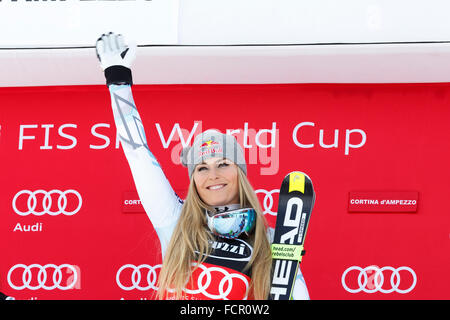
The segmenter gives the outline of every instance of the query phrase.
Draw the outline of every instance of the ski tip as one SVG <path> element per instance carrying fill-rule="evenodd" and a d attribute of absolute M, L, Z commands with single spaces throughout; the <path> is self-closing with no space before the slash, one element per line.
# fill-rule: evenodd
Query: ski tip
<path fill-rule="evenodd" d="M 293 171 L 289 173 L 284 177 L 286 178 L 292 175 L 294 176 L 298 175 L 302 175 L 304 176 L 311 181 L 311 178 L 305 173 L 301 171 Z"/>
<path fill-rule="evenodd" d="M 313 186 L 312 181 L 308 175 L 303 172 L 299 171 L 293 171 L 288 174 L 284 179 L 288 184 L 289 186 L 289 191 L 287 192 L 298 191 L 302 193 L 305 193 L 306 188 L 306 184 L 310 186 L 312 190 L 312 193 L 314 193 L 314 189 Z"/>

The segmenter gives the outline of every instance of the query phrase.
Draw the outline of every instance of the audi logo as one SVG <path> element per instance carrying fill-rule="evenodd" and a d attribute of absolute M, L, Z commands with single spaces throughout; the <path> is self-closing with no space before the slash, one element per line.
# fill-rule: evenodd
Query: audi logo
<path fill-rule="evenodd" d="M 238 273 L 231 273 L 224 269 L 219 267 L 207 267 L 201 264 L 197 266 L 201 271 L 197 279 L 197 289 L 190 289 L 184 288 L 183 291 L 188 294 L 202 294 L 212 299 L 221 299 L 228 300 L 228 296 L 233 289 L 234 279 L 239 279 L 245 284 L 247 293 L 249 287 L 249 283 L 245 276 Z M 156 285 L 157 280 L 156 269 L 161 268 L 161 264 L 154 266 L 144 264 L 137 266 L 130 264 L 123 265 L 117 272 L 116 277 L 117 285 L 122 289 L 128 291 L 134 289 L 140 290 L 142 291 L 151 289 L 156 290 L 160 289 Z M 212 272 L 218 272 L 223 275 L 218 286 L 218 294 L 207 291 L 211 288 L 212 276 Z M 132 269 L 131 278 L 131 284 L 127 286 L 123 285 L 120 279 L 121 277 L 121 273 L 128 268 Z M 140 285 L 142 277 L 141 273 L 143 269 L 148 271 L 146 278 L 147 282 L 145 286 Z M 174 292 L 174 289 L 169 289 L 168 292 Z M 196 264 L 192 262 L 192 266 L 196 266 Z M 247 300 L 247 295 L 243 299 Z"/>
<path fill-rule="evenodd" d="M 61 214 L 69 216 L 76 214 L 81 209 L 82 203 L 82 198 L 79 192 L 72 189 L 64 191 L 54 189 L 49 191 L 41 190 L 32 191 L 28 190 L 23 190 L 17 193 L 13 198 L 12 205 L 14 212 L 21 216 L 25 216 L 31 214 L 38 216 L 41 216 L 47 214 L 54 216 Z M 76 201 L 77 207 L 72 210 L 66 210 L 68 206 L 68 197 L 69 193 L 75 195 L 77 199 Z M 18 205 L 19 199 L 21 199 L 26 198 L 26 210 L 19 210 Z M 38 207 L 38 200 L 36 196 L 41 193 L 44 197 L 39 197 L 41 202 L 40 209 L 42 206 L 42 210 L 36 210 Z M 52 205 L 54 200 L 53 194 L 58 195 L 56 206 Z M 23 204 L 20 209 L 23 209 Z"/>
<path fill-rule="evenodd" d="M 264 189 L 259 189 L 254 191 L 257 194 L 264 194 L 263 205 L 263 210 L 264 208 L 263 214 L 268 214 L 273 216 L 277 216 L 276 207 L 274 212 L 273 210 L 274 202 L 273 194 L 278 193 L 279 193 L 280 189 L 274 189 L 270 191 L 268 191 Z"/>
<path fill-rule="evenodd" d="M 246 289 L 246 294 L 250 285 L 247 280 L 243 275 L 236 273 L 230 273 L 226 270 L 222 268 L 218 267 L 207 267 L 201 264 L 198 266 L 201 270 L 201 274 L 197 277 L 197 285 L 198 289 L 190 290 L 192 289 L 183 289 L 189 294 L 202 294 L 212 299 L 219 299 L 228 300 L 227 296 L 231 291 L 233 287 L 234 283 L 234 279 L 239 279 L 245 283 Z M 208 292 L 212 279 L 211 272 L 218 272 L 224 275 L 221 279 L 219 285 L 219 294 L 213 294 Z M 204 277 L 206 277 L 206 282 L 202 285 Z M 247 301 L 247 295 L 242 299 Z M 227 289 L 224 290 L 225 285 L 227 285 Z"/>
<path fill-rule="evenodd" d="M 368 293 L 382 292 L 386 294 L 394 292 L 405 294 L 413 290 L 417 282 L 417 277 L 414 271 L 409 267 L 404 266 L 396 268 L 390 266 L 386 266 L 381 268 L 377 266 L 370 266 L 363 268 L 357 266 L 353 266 L 346 269 L 342 275 L 341 279 L 342 285 L 347 292 L 354 293 L 358 293 L 362 291 Z M 352 273 L 354 279 L 356 275 L 353 271 L 357 271 L 357 283 L 358 287 L 354 288 L 350 288 L 347 284 Z M 386 276 L 385 271 L 391 272 L 389 286 L 384 285 Z M 412 282 L 405 283 L 404 277 L 402 280 L 401 274 L 404 275 L 409 274 L 407 281 L 412 277 Z M 400 289 L 400 284 L 404 289 Z"/>
<path fill-rule="evenodd" d="M 28 266 L 24 264 L 15 264 L 9 271 L 7 275 L 7 281 L 11 288 L 18 290 L 28 289 L 33 290 L 43 289 L 46 290 L 53 290 L 55 289 L 66 290 L 73 289 L 79 278 L 76 265 L 64 264 L 59 265 L 51 264 L 42 265 L 36 264 L 32 264 Z M 17 269 L 22 271 L 22 276 L 20 281 L 13 282 L 12 278 L 13 272 Z M 70 274 L 63 285 L 63 275 L 62 270 L 66 268 L 66 273 Z M 33 272 L 34 268 L 38 270 L 37 274 Z M 32 276 L 36 274 L 36 277 Z M 48 285 L 50 281 L 51 285 Z M 51 276 L 51 279 L 48 277 Z"/>
<path fill-rule="evenodd" d="M 137 266 L 130 264 L 126 264 L 119 269 L 116 274 L 116 282 L 119 287 L 124 290 L 129 291 L 135 289 L 143 291 L 151 289 L 155 290 L 159 289 L 156 286 L 157 278 L 156 269 L 160 269 L 163 265 L 159 264 L 154 267 L 146 264 L 144 264 Z M 122 271 L 128 268 L 132 270 L 131 279 L 131 286 L 126 286 L 121 283 L 120 278 Z M 148 271 L 146 279 L 148 286 L 139 286 L 142 278 L 141 271 L 146 268 Z"/>

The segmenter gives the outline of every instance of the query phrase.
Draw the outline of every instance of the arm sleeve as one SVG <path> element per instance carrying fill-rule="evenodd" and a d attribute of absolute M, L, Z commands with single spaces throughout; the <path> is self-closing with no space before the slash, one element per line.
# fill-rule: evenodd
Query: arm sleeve
<path fill-rule="evenodd" d="M 163 257 L 169 241 L 171 237 L 179 216 L 183 202 L 175 193 L 160 166 L 157 160 L 149 149 L 142 122 L 134 102 L 130 85 L 111 85 L 109 87 L 115 124 L 120 141 L 131 171 L 138 194 L 145 211 L 157 233 L 161 244 L 161 248 Z"/>
<path fill-rule="evenodd" d="M 307 287 L 301 271 L 300 265 L 299 264 L 297 274 L 294 285 L 293 291 L 291 296 L 293 300 L 310 300 L 310 299 Z"/>

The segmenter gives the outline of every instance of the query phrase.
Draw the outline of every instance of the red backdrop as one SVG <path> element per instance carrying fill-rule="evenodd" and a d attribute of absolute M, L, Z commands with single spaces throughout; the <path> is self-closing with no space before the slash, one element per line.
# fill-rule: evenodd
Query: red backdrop
<path fill-rule="evenodd" d="M 450 206 L 447 200 L 450 156 L 449 148 L 450 88 L 449 84 L 426 84 L 300 85 L 203 85 L 137 86 L 133 88 L 135 101 L 144 123 L 149 144 L 175 190 L 183 197 L 188 183 L 187 170 L 177 163 L 177 154 L 181 147 L 178 137 L 177 123 L 186 140 L 191 132 L 196 133 L 209 128 L 240 130 L 236 135 L 246 152 L 249 179 L 258 192 L 269 222 L 273 224 L 278 200 L 276 190 L 287 173 L 294 170 L 305 171 L 313 181 L 317 196 L 305 244 L 306 254 L 301 265 L 311 299 L 448 299 L 449 239 Z M 79 87 L 0 88 L 0 148 L 1 152 L 0 217 L 1 252 L 0 267 L 0 291 L 20 299 L 151 299 L 155 273 L 161 260 L 155 232 L 147 215 L 124 204 L 124 200 L 136 200 L 127 193 L 135 189 L 125 157 L 117 145 L 109 94 L 104 86 L 83 86 Z M 349 192 L 407 192 L 418 195 L 415 212 L 398 212 L 385 207 L 384 212 L 349 212 Z"/>

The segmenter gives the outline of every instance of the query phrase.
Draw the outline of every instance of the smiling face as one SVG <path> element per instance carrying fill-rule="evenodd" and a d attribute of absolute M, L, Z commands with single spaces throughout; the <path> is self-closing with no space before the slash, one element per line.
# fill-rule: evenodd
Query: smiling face
<path fill-rule="evenodd" d="M 219 206 L 239 203 L 238 168 L 231 160 L 216 157 L 205 160 L 202 164 L 197 165 L 193 173 L 193 177 L 197 191 L 201 199 L 207 204 L 211 206 Z"/>

